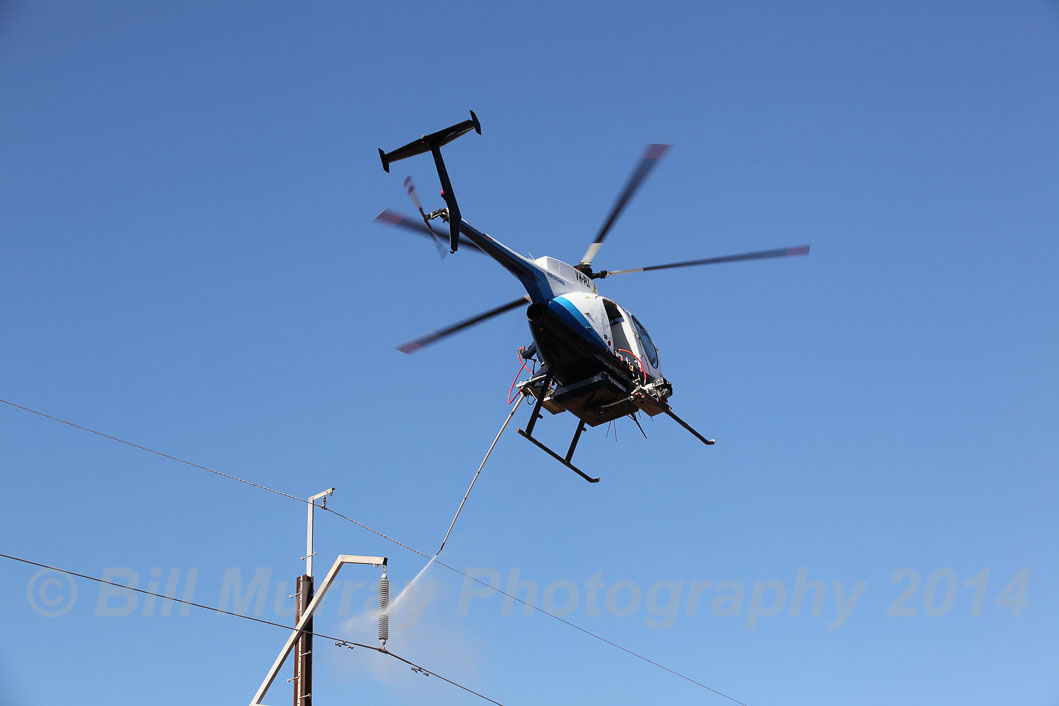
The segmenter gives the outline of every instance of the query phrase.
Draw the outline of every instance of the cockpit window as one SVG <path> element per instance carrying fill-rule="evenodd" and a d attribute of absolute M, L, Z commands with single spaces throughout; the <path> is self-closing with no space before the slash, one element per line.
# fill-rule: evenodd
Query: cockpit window
<path fill-rule="evenodd" d="M 643 344 L 647 356 L 652 366 L 657 369 L 658 367 L 658 351 L 647 331 L 634 315 L 632 319 L 637 332 Z"/>

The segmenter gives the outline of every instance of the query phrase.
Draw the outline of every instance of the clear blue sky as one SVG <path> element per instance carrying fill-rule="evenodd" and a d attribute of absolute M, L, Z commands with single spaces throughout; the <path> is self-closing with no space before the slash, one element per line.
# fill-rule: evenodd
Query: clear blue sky
<path fill-rule="evenodd" d="M 1059 259 L 1059 4 L 1040 2 L 522 4 L 422 3 L 3 3 L 0 7 L 0 294 L 2 397 L 304 497 L 335 485 L 334 508 L 425 551 L 433 551 L 505 412 L 504 398 L 529 332 L 519 311 L 409 358 L 393 344 L 520 295 L 519 283 L 493 263 L 463 252 L 440 262 L 431 244 L 370 222 L 382 207 L 409 209 L 400 180 L 412 173 L 429 208 L 441 205 L 429 158 L 401 163 L 385 175 L 375 154 L 478 112 L 484 128 L 448 148 L 448 164 L 466 218 L 520 251 L 577 260 L 648 141 L 675 145 L 608 238 L 596 265 L 613 269 L 811 242 L 811 257 L 613 278 L 600 289 L 636 313 L 658 343 L 676 411 L 718 442 L 707 449 L 667 420 L 619 425 L 617 445 L 600 427 L 584 437 L 576 459 L 604 480 L 590 487 L 511 432 L 502 439 L 442 557 L 461 568 L 580 593 L 568 619 L 751 704 L 1056 703 L 1059 694 L 1056 402 L 1056 263 Z M 0 405 L 0 550 L 97 576 L 116 569 L 146 585 L 198 570 L 193 599 L 219 606 L 225 582 L 270 570 L 265 618 L 280 620 L 304 551 L 303 506 Z M 286 635 L 281 630 L 207 613 L 163 616 L 140 601 L 128 615 L 98 615 L 99 587 L 78 581 L 76 601 L 62 617 L 42 617 L 30 598 L 58 601 L 63 585 L 30 586 L 35 569 L 0 561 L 0 703 L 247 703 Z M 505 614 L 502 599 L 466 595 L 463 578 L 432 566 L 421 581 L 435 593 L 414 625 L 394 623 L 390 648 L 506 703 L 727 703 L 722 699 L 541 615 Z M 317 645 L 316 703 L 477 703 L 472 697 L 366 652 L 338 649 Z M 421 558 L 328 515 L 318 520 L 318 573 L 339 553 L 387 555 L 398 586 L 420 571 Z M 347 616 L 330 603 L 315 628 L 371 642 L 360 589 Z M 643 601 L 626 617 L 588 605 L 586 585 L 596 576 L 624 608 L 637 592 Z M 812 590 L 791 616 L 799 570 L 828 590 L 819 615 L 812 615 Z M 574 420 L 547 417 L 540 435 L 562 447 Z M 285 671 L 266 703 L 289 702 Z M 847 601 L 863 586 L 841 622 L 834 584 Z M 699 607 L 687 616 L 691 584 L 700 582 Z M 351 569 L 346 579 L 373 582 L 376 571 Z"/>

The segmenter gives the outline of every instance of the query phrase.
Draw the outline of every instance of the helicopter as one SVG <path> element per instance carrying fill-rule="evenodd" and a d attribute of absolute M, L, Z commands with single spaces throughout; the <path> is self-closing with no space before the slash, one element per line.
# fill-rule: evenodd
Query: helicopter
<path fill-rule="evenodd" d="M 472 110 L 469 119 L 420 138 L 390 152 L 378 149 L 383 168 L 388 173 L 392 162 L 430 152 L 442 186 L 443 207 L 427 213 L 421 205 L 410 177 L 404 180 L 406 188 L 422 220 L 387 209 L 374 218 L 376 222 L 401 227 L 432 238 L 444 258 L 446 241 L 430 222 L 438 220 L 448 225 L 448 252 L 456 253 L 460 247 L 489 256 L 514 275 L 527 291 L 524 296 L 396 347 L 407 355 L 489 319 L 527 304 L 526 313 L 533 342 L 518 352 L 523 361 L 541 362 L 541 368 L 518 387 L 523 396 L 535 400 L 526 428 L 517 432 L 591 484 L 600 481 L 572 464 L 573 453 L 586 426 L 595 427 L 629 415 L 639 428 L 638 411 L 652 417 L 665 413 L 707 446 L 715 444 L 675 414 L 668 402 L 674 387 L 661 373 L 657 347 L 641 322 L 629 310 L 599 293 L 595 281 L 616 275 L 760 259 L 807 255 L 810 245 L 797 246 L 620 270 L 595 270 L 592 263 L 613 225 L 648 175 L 669 148 L 668 144 L 649 144 L 596 236 L 576 266 L 548 256 L 532 258 L 519 253 L 463 220 L 440 148 L 473 130 L 481 135 L 481 124 Z M 571 412 L 579 421 L 567 452 L 562 456 L 532 435 L 535 425 L 545 409 L 552 414 Z"/>

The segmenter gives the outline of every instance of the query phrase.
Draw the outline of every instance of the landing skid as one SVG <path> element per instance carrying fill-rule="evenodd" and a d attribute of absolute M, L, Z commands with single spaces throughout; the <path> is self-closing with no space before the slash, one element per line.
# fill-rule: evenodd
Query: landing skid
<path fill-rule="evenodd" d="M 525 431 L 520 428 L 517 430 L 519 434 L 547 453 L 556 460 L 580 476 L 589 483 L 599 483 L 600 477 L 591 477 L 569 462 L 578 438 L 585 425 L 581 422 L 571 444 L 570 450 L 565 458 L 561 456 Z"/>
<path fill-rule="evenodd" d="M 579 423 L 565 457 L 550 448 L 532 435 L 537 420 L 542 416 L 541 411 L 549 394 L 552 377 L 550 373 L 545 375 L 539 387 L 534 384 L 541 378 L 536 378 L 524 384 L 521 389 L 523 395 L 536 397 L 536 401 L 526 429 L 517 429 L 518 433 L 588 482 L 595 483 L 599 482 L 599 477 L 589 476 L 571 463 L 572 458 L 580 437 L 588 422 L 579 418 Z M 630 404 L 653 415 L 663 412 L 705 445 L 710 446 L 715 445 L 715 440 L 707 438 L 674 413 L 664 399 L 653 399 L 654 407 L 645 406 L 651 401 L 641 390 L 625 398 L 596 409 L 597 413 L 618 405 Z M 558 407 L 556 398 L 562 396 L 558 394 L 552 397 L 548 409 L 554 413 L 562 411 L 573 411 L 569 408 Z M 643 429 L 634 415 L 630 415 L 633 419 L 643 434 Z"/>
<path fill-rule="evenodd" d="M 675 414 L 670 407 L 665 410 L 665 412 L 668 416 L 675 420 L 678 424 L 688 431 L 704 444 L 708 446 L 711 446 L 715 444 L 715 439 L 708 439 Z"/>
<path fill-rule="evenodd" d="M 585 421 L 579 420 L 578 426 L 565 457 L 560 455 L 531 435 L 537 421 L 541 416 L 541 409 L 552 379 L 550 374 L 544 380 L 541 394 L 538 396 L 525 431 L 518 427 L 517 432 L 522 436 L 547 453 L 556 460 L 590 483 L 598 483 L 601 478 L 589 476 L 571 463 L 572 457 L 580 437 L 585 427 Z"/>

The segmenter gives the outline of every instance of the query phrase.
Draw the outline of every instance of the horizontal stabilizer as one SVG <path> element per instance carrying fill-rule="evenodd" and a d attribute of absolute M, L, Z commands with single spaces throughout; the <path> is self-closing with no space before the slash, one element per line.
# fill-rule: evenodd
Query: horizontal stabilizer
<path fill-rule="evenodd" d="M 470 111 L 471 118 L 421 138 L 387 153 L 380 148 L 379 152 L 384 170 L 388 173 L 390 163 L 428 152 L 440 147 L 458 138 L 473 129 L 481 135 L 481 126 L 474 112 Z"/>

